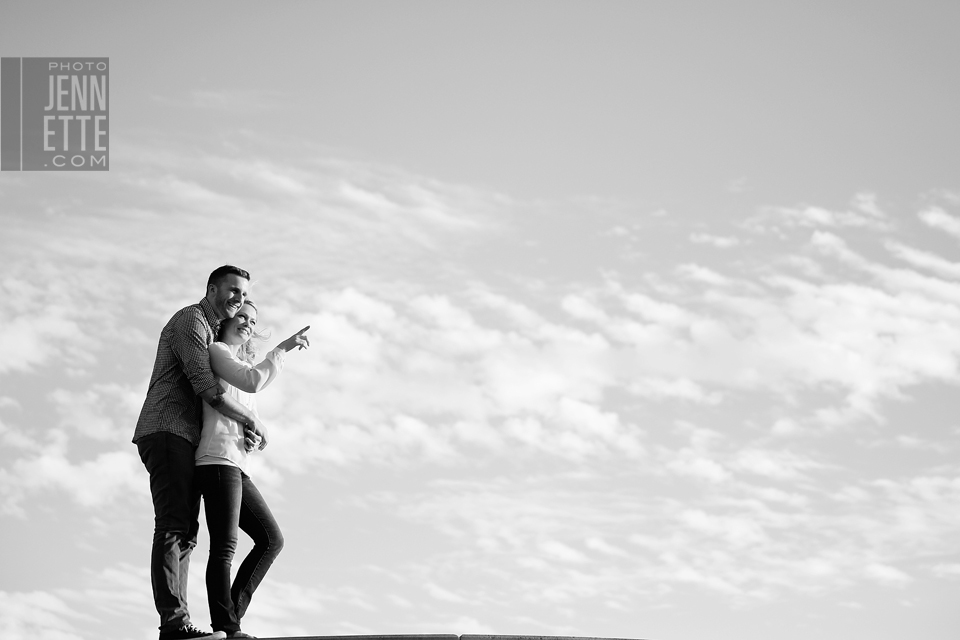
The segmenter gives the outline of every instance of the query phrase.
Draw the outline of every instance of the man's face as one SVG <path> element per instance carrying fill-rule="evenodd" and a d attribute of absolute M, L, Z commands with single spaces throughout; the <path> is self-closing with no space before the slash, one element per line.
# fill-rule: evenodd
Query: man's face
<path fill-rule="evenodd" d="M 229 274 L 217 285 L 212 284 L 208 287 L 207 298 L 211 303 L 216 313 L 221 320 L 234 317 L 241 307 L 248 294 L 249 280 L 234 274 Z"/>

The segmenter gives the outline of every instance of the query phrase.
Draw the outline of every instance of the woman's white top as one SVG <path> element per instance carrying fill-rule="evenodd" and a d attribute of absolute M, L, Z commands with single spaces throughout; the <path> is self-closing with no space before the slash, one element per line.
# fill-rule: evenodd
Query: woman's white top
<path fill-rule="evenodd" d="M 209 348 L 211 369 L 220 380 L 228 394 L 257 415 L 255 394 L 272 382 L 282 371 L 285 353 L 282 349 L 274 349 L 267 354 L 264 360 L 254 366 L 242 361 L 232 354 L 226 343 L 214 342 Z M 244 447 L 244 429 L 237 421 L 222 414 L 203 401 L 203 420 L 200 443 L 195 454 L 196 466 L 217 464 L 237 466 L 245 472 L 249 455 Z"/>

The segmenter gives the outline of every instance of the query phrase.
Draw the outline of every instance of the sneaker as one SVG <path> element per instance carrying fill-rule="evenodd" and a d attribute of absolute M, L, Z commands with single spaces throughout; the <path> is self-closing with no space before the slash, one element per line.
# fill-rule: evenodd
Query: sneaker
<path fill-rule="evenodd" d="M 241 631 L 236 631 L 226 635 L 227 639 L 233 639 L 235 638 L 240 639 L 244 639 L 257 640 L 256 637 Z"/>
<path fill-rule="evenodd" d="M 160 632 L 159 636 L 159 640 L 224 640 L 226 637 L 226 633 L 222 631 L 210 632 L 203 631 L 190 624 L 189 624 L 172 631 Z"/>

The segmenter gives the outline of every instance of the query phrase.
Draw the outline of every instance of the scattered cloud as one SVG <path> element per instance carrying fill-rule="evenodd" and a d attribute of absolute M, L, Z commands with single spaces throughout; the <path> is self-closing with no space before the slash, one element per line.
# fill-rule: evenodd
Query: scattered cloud
<path fill-rule="evenodd" d="M 23 592 L 14 592 L 0 591 L 0 635 L 6 638 L 36 638 L 40 640 L 82 640 L 83 635 L 76 630 L 75 619 L 87 617 L 82 613 L 70 607 L 60 596 L 45 591 Z"/>
<path fill-rule="evenodd" d="M 536 264 L 566 256 L 572 240 L 548 234 L 524 245 L 533 223 L 508 215 L 523 203 L 378 167 L 316 160 L 312 170 L 267 161 L 243 162 L 223 156 L 189 158 L 181 169 L 162 155 L 125 174 L 112 210 L 62 221 L 54 242 L 48 225 L 26 219 L 0 245 L 13 266 L 1 282 L 7 358 L 0 373 L 9 384 L 0 401 L 0 517 L 27 524 L 42 503 L 76 506 L 92 532 L 135 526 L 125 506 L 146 498 L 146 475 L 130 441 L 162 325 L 174 310 L 199 298 L 209 269 L 224 262 L 250 266 L 272 344 L 309 323 L 313 347 L 290 355 L 282 378 L 257 400 L 273 440 L 251 471 L 295 530 L 305 528 L 301 504 L 322 505 L 353 524 L 383 518 L 396 541 L 425 540 L 331 586 L 304 586 L 302 576 L 278 573 L 264 585 L 250 624 L 277 634 L 308 635 L 310 620 L 341 634 L 378 632 L 337 613 L 349 609 L 450 633 L 493 628 L 475 607 L 509 618 L 519 601 L 530 614 L 523 627 L 546 633 L 557 619 L 573 634 L 588 631 L 562 616 L 589 601 L 606 612 L 629 612 L 639 599 L 669 608 L 679 593 L 706 593 L 741 606 L 757 606 L 802 594 L 834 598 L 865 585 L 906 593 L 927 580 L 955 580 L 953 564 L 928 560 L 956 553 L 957 470 L 944 463 L 952 445 L 935 430 L 916 434 L 901 418 L 915 396 L 945 397 L 959 377 L 960 267 L 906 233 L 870 194 L 857 195 L 845 211 L 806 206 L 766 208 L 728 236 L 685 230 L 679 216 L 646 216 L 644 224 L 673 225 L 676 253 L 658 252 L 657 233 L 613 213 L 577 228 L 579 237 L 611 244 L 607 229 L 645 251 L 628 255 L 591 248 L 564 262 L 572 277 L 545 277 Z M 90 578 L 78 591 L 3 594 L 6 628 L 52 638 L 68 638 L 79 601 L 114 602 L 126 612 L 146 608 L 145 567 L 120 564 Z M 929 209 L 911 222 L 952 233 L 947 210 Z M 254 240 L 224 242 L 224 229 L 256 230 Z M 188 225 L 197 226 L 176 256 L 165 251 Z M 859 458 L 864 451 L 897 457 L 890 466 Z M 49 624 L 23 626 L 46 611 Z M 526 251 L 504 258 L 507 244 Z"/>
<path fill-rule="evenodd" d="M 922 211 L 918 215 L 919 219 L 930 227 L 940 230 L 952 236 L 960 238 L 960 217 L 955 216 L 948 213 L 941 208 L 937 207 L 931 207 Z"/>
<path fill-rule="evenodd" d="M 932 272 L 937 276 L 956 280 L 960 279 L 960 263 L 952 262 L 932 253 L 918 250 L 894 241 L 888 241 L 886 245 L 889 251 L 896 256 L 914 266 Z"/>
<path fill-rule="evenodd" d="M 801 228 L 826 229 L 861 229 L 879 232 L 886 232 L 894 229 L 894 224 L 890 216 L 881 209 L 874 194 L 860 193 L 853 197 L 850 208 L 841 211 L 813 205 L 785 206 L 773 206 L 764 208 L 759 214 L 747 219 L 744 224 L 746 229 L 762 233 L 771 232 L 782 236 L 785 230 Z"/>
<path fill-rule="evenodd" d="M 739 238 L 731 236 L 720 236 L 704 233 L 694 233 L 690 235 L 690 241 L 696 244 L 703 244 L 722 249 L 726 249 L 738 246 L 741 242 Z"/>

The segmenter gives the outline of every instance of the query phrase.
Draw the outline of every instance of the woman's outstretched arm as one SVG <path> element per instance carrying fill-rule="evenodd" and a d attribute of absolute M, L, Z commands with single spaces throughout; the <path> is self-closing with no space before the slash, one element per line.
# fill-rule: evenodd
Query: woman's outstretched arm
<path fill-rule="evenodd" d="M 282 370 L 285 352 L 277 349 L 269 352 L 263 361 L 254 366 L 241 361 L 232 355 L 226 344 L 214 342 L 209 348 L 211 368 L 214 374 L 234 387 L 249 393 L 255 393 L 260 391 L 276 378 Z"/>
<path fill-rule="evenodd" d="M 228 347 L 222 343 L 213 343 L 209 349 L 211 369 L 215 375 L 237 388 L 250 393 L 259 392 L 277 377 L 282 370 L 285 354 L 295 348 L 303 349 L 309 347 L 309 340 L 305 333 L 310 327 L 307 326 L 278 345 L 275 349 L 268 353 L 264 360 L 255 366 L 241 361 L 231 354 Z"/>

